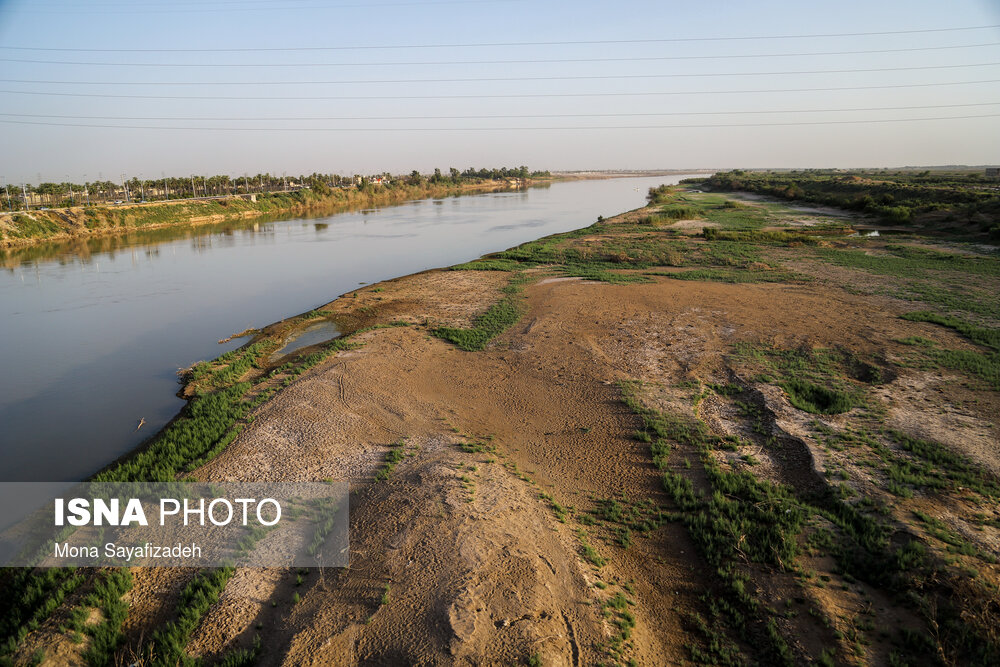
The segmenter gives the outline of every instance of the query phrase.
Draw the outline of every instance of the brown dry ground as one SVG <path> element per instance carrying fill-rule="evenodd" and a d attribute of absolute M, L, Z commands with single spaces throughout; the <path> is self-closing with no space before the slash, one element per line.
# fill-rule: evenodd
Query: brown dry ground
<path fill-rule="evenodd" d="M 545 665 L 587 665 L 631 659 L 642 665 L 685 664 L 701 638 L 693 635 L 688 614 L 706 614 L 702 596 L 715 578 L 681 523 L 668 522 L 623 549 L 606 527 L 577 521 L 599 500 L 614 497 L 670 504 L 646 444 L 632 436 L 642 423 L 622 402 L 619 382 L 640 381 L 645 405 L 703 419 L 715 433 L 746 436 L 759 462 L 752 472 L 803 490 L 826 486 L 828 465 L 849 466 L 849 457 L 821 446 L 811 416 L 792 407 L 780 388 L 754 383 L 751 372 L 727 356 L 740 341 L 783 349 L 838 348 L 868 359 L 892 360 L 907 351 L 896 340 L 917 334 L 957 349 L 970 345 L 948 329 L 898 319 L 911 305 L 883 296 L 850 293 L 828 279 L 805 284 L 730 284 L 656 279 L 648 284 L 616 285 L 548 276 L 543 269 L 532 269 L 537 279 L 524 289 L 525 316 L 481 352 L 465 352 L 428 333 L 436 325 L 464 326 L 498 299 L 508 274 L 490 271 L 431 271 L 360 289 L 324 307 L 341 320 L 362 324 L 405 320 L 412 326 L 372 330 L 359 336 L 364 346 L 334 356 L 310 370 L 258 410 L 255 420 L 224 453 L 196 473 L 203 480 L 347 480 L 351 482 L 351 567 L 342 570 L 310 571 L 300 587 L 293 571 L 240 569 L 190 640 L 189 654 L 212 659 L 261 635 L 260 665 L 522 665 L 535 656 Z M 1000 470 L 997 393 L 971 391 L 950 372 L 900 368 L 876 391 L 893 425 L 916 435 L 935 438 L 994 471 Z M 799 663 L 817 658 L 824 647 L 834 647 L 843 664 L 885 664 L 889 648 L 876 638 L 859 655 L 843 636 L 860 610 L 877 606 L 880 626 L 911 622 L 914 613 L 868 585 L 805 587 L 786 572 L 761 571 L 755 581 L 762 598 L 778 606 L 795 599 L 799 612 L 780 621 Z M 125 631 L 132 648 L 158 624 L 189 572 L 139 571 Z M 691 384 L 740 382 L 764 412 L 770 433 L 787 446 L 778 451 L 763 443 L 731 401 L 712 394 L 694 406 Z M 615 615 L 601 612 L 618 593 L 627 596 L 636 624 L 623 648 L 616 645 Z M 405 438 L 407 457 L 384 483 L 373 481 L 391 444 Z M 815 573 L 834 572 L 831 558 L 813 554 L 804 560 Z M 885 493 L 861 470 L 858 484 L 874 497 Z M 670 460 L 677 471 L 698 455 L 681 449 Z M 585 542 L 608 561 L 597 567 L 583 556 Z M 997 532 L 990 529 L 974 538 L 995 552 Z M 486 450 L 468 454 L 459 443 L 486 442 Z M 833 427 L 846 424 L 846 416 L 822 418 Z"/>

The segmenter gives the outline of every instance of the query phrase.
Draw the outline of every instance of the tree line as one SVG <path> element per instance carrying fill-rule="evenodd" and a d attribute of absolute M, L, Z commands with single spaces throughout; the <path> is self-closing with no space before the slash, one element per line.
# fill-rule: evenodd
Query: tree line
<path fill-rule="evenodd" d="M 69 182 L 44 182 L 37 184 L 5 184 L 0 196 L 8 210 L 35 208 L 99 205 L 211 197 L 218 197 L 313 189 L 325 194 L 334 188 L 392 187 L 401 184 L 409 185 L 457 183 L 490 180 L 524 179 L 549 176 L 549 171 L 530 171 L 526 166 L 487 169 L 471 167 L 461 172 L 453 166 L 446 177 L 439 168 L 426 177 L 415 170 L 407 176 L 396 177 L 388 173 L 348 176 L 330 173 L 301 174 L 294 176 L 260 173 L 253 175 L 234 176 L 223 174 L 208 176 L 195 175 L 146 179 L 136 176 L 116 180 L 98 180 L 81 183 Z"/>
<path fill-rule="evenodd" d="M 1000 214 L 1000 189 L 978 172 L 858 170 L 812 170 L 777 172 L 772 171 L 752 172 L 734 170 L 717 173 L 705 179 L 698 179 L 707 189 L 717 191 L 744 191 L 857 211 L 878 217 L 895 224 L 908 223 L 918 218 L 942 226 L 948 222 L 968 225 L 995 236 L 1000 236 L 997 219 Z"/>

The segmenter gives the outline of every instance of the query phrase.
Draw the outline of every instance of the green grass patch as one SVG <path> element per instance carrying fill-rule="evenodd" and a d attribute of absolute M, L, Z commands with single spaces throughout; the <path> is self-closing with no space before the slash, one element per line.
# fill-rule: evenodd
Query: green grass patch
<path fill-rule="evenodd" d="M 910 436 L 897 430 L 889 429 L 885 434 L 902 449 L 912 455 L 913 461 L 899 461 L 893 464 L 909 477 L 901 480 L 919 487 L 938 488 L 948 488 L 963 487 L 993 499 L 1000 499 L 1000 481 L 965 457 L 950 450 L 939 443 Z"/>
<path fill-rule="evenodd" d="M 971 376 L 979 378 L 996 391 L 1000 391 L 1000 329 L 987 328 L 973 325 L 957 318 L 926 311 L 919 311 L 901 315 L 903 319 L 918 322 L 927 322 L 953 329 L 974 343 L 987 347 L 990 351 L 942 349 L 938 348 L 928 341 L 929 345 L 920 343 L 920 351 L 927 358 L 943 367 L 963 372 Z"/>
<path fill-rule="evenodd" d="M 563 506 L 554 499 L 550 494 L 543 492 L 539 494 L 539 498 L 546 501 L 549 505 L 558 520 L 562 523 L 566 523 L 568 517 L 571 511 L 570 508 Z"/>
<path fill-rule="evenodd" d="M 32 574 L 30 569 L 8 570 L 5 574 L 10 577 L 4 592 L 17 591 L 16 597 L 3 599 L 0 615 L 0 637 L 6 638 L 0 645 L 0 665 L 9 656 L 15 652 L 18 646 L 30 632 L 37 630 L 45 619 L 62 604 L 66 596 L 78 589 L 87 579 L 82 573 L 71 567 L 45 569 Z"/>
<path fill-rule="evenodd" d="M 716 268 L 706 268 L 677 272 L 651 272 L 646 275 L 662 276 L 679 280 L 732 283 L 730 284 L 756 283 L 774 283 L 803 282 L 809 279 L 805 276 L 784 270 L 740 270 Z"/>
<path fill-rule="evenodd" d="M 884 254 L 870 254 L 862 250 L 819 248 L 815 251 L 817 257 L 825 261 L 842 267 L 858 269 L 877 274 L 908 278 L 931 271 L 948 271 L 966 274 L 989 276 L 1000 276 L 1000 260 L 990 257 L 960 254 L 899 245 L 887 245 Z"/>
<path fill-rule="evenodd" d="M 82 655 L 87 664 L 96 667 L 112 664 L 115 652 L 120 647 L 124 640 L 121 627 L 128 614 L 128 603 L 121 598 L 132 588 L 133 580 L 129 568 L 112 568 L 104 570 L 97 578 L 92 591 L 85 599 L 83 605 L 73 610 L 70 617 L 70 627 L 89 636 L 90 644 Z M 84 623 L 89 615 L 88 608 L 97 608 L 101 613 L 100 623 L 95 624 Z"/>
<path fill-rule="evenodd" d="M 794 407 L 815 414 L 838 414 L 865 404 L 865 386 L 883 382 L 883 373 L 881 368 L 865 361 L 844 350 L 834 349 L 779 349 L 742 343 L 734 346 L 733 359 L 759 367 L 762 372 L 757 376 L 757 380 L 782 387 Z"/>
<path fill-rule="evenodd" d="M 509 259 L 480 259 L 469 262 L 452 266 L 449 270 L 466 270 L 489 271 L 515 271 L 523 268 L 523 263 Z"/>
<path fill-rule="evenodd" d="M 975 343 L 991 348 L 995 351 L 1000 351 L 1000 329 L 992 329 L 973 325 L 957 318 L 943 315 L 928 311 L 919 311 L 902 314 L 900 318 L 916 322 L 927 322 L 953 329 Z"/>
<path fill-rule="evenodd" d="M 699 216 L 699 209 L 689 206 L 672 204 L 661 207 L 656 214 L 663 218 L 673 220 L 678 220 L 691 219 Z"/>
<path fill-rule="evenodd" d="M 225 567 L 199 572 L 183 590 L 177 605 L 177 615 L 175 619 L 153 633 L 150 643 L 143 651 L 152 667 L 173 667 L 177 665 L 196 665 L 202 662 L 187 655 L 185 648 L 202 618 L 218 600 L 226 584 L 235 572 L 235 568 Z"/>
<path fill-rule="evenodd" d="M 462 350 L 477 351 L 484 349 L 489 342 L 519 321 L 523 314 L 519 296 L 526 279 L 519 274 L 513 278 L 504 290 L 505 296 L 499 301 L 473 320 L 473 326 L 469 328 L 440 327 L 433 329 L 431 333 L 454 344 Z"/>
<path fill-rule="evenodd" d="M 996 563 L 996 558 L 991 555 L 981 551 L 966 540 L 958 533 L 947 526 L 945 522 L 919 511 L 914 511 L 914 515 L 921 521 L 929 534 L 946 544 L 946 549 L 952 553 L 976 557 L 991 563 Z"/>
<path fill-rule="evenodd" d="M 581 552 L 584 559 L 597 568 L 603 567 L 607 563 L 607 559 L 603 558 L 600 554 L 588 541 L 586 531 L 581 528 L 576 530 L 576 533 L 581 546 Z"/>
<path fill-rule="evenodd" d="M 598 500 L 595 509 L 591 510 L 590 514 L 604 522 L 615 526 L 615 538 L 621 546 L 627 547 L 632 533 L 646 534 L 658 528 L 666 519 L 665 513 L 652 499 L 634 500 L 622 495 L 621 496 L 602 499 Z"/>
<path fill-rule="evenodd" d="M 849 393 L 793 378 L 784 381 L 779 384 L 786 392 L 792 405 L 804 411 L 816 414 L 840 414 L 853 408 L 856 404 L 856 397 Z"/>
<path fill-rule="evenodd" d="M 920 301 L 934 306 L 944 312 L 961 312 L 1000 321 L 1000 300 L 995 292 L 986 285 L 986 289 L 974 287 L 973 284 L 983 282 L 977 279 L 955 278 L 954 279 L 933 281 L 916 279 L 904 282 L 894 282 L 893 286 L 885 291 L 890 295 L 910 301 Z"/>
<path fill-rule="evenodd" d="M 395 443 L 391 444 L 382 466 L 377 472 L 375 476 L 375 481 L 384 481 L 388 479 L 398 464 L 406 458 L 405 446 L 406 442 L 402 440 Z"/>
<path fill-rule="evenodd" d="M 650 282 L 650 278 L 644 275 L 635 273 L 631 274 L 608 270 L 599 265 L 573 264 L 569 264 L 562 267 L 562 272 L 568 277 L 579 277 L 584 279 L 613 284 L 625 284 L 646 283 Z"/>
<path fill-rule="evenodd" d="M 766 231 L 757 229 L 745 230 L 723 230 L 715 228 L 704 228 L 703 235 L 705 239 L 711 241 L 726 241 L 786 246 L 817 245 L 821 239 L 818 235 L 811 235 L 804 232 L 792 232 L 777 230 L 770 230 Z"/>

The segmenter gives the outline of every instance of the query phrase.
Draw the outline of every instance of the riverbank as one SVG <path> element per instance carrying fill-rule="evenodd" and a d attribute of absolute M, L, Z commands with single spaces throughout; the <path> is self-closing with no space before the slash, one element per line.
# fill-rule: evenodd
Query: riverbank
<path fill-rule="evenodd" d="M 181 474 L 204 480 L 351 480 L 351 568 L 334 572 L 243 569 L 228 574 L 196 623 L 186 619 L 179 651 L 211 661 L 253 650 L 262 664 L 354 664 L 365 662 L 464 664 L 485 656 L 504 663 L 774 664 L 922 662 L 930 650 L 956 663 L 991 662 L 997 655 L 993 588 L 1000 579 L 998 390 L 1000 260 L 969 245 L 947 246 L 910 235 L 885 239 L 853 236 L 852 219 L 792 209 L 770 201 L 737 202 L 716 194 L 660 190 L 651 206 L 464 264 L 357 288 L 316 310 L 265 328 L 246 347 L 187 370 L 187 393 L 196 403 L 184 414 L 187 449 L 157 455 L 155 441 L 121 476 Z M 179 616 L 192 572 L 137 570 L 119 634 L 131 656 L 143 653 L 154 631 Z M 270 357 L 294 331 L 332 320 L 346 335 L 271 362 Z M 65 658 L 86 649 L 53 620 L 24 640 L 18 655 L 42 648 Z M 223 431 L 198 431 L 201 417 Z"/>
<path fill-rule="evenodd" d="M 41 243 L 73 240 L 185 225 L 196 226 L 244 220 L 276 215 L 331 214 L 361 207 L 390 205 L 421 199 L 514 190 L 524 187 L 535 187 L 549 183 L 553 179 L 522 179 L 516 182 L 501 180 L 468 181 L 455 184 L 440 184 L 369 186 L 365 189 L 352 188 L 328 188 L 323 192 L 307 189 L 201 200 L 158 201 L 149 203 L 65 208 L 0 213 L 0 248 L 23 247 Z"/>

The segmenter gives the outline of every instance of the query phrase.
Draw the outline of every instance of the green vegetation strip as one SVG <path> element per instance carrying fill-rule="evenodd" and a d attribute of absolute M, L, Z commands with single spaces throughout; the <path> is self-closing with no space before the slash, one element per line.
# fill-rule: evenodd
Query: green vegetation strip
<path fill-rule="evenodd" d="M 92 591 L 84 600 L 81 606 L 74 608 L 70 616 L 69 627 L 78 633 L 82 633 L 90 637 L 90 644 L 81 656 L 89 665 L 100 666 L 114 663 L 115 652 L 123 642 L 122 625 L 128 614 L 128 603 L 121 598 L 132 588 L 133 578 L 129 568 L 104 569 L 96 579 Z M 100 613 L 99 623 L 94 624 L 88 623 L 90 609 L 97 609 Z"/>
<path fill-rule="evenodd" d="M 389 478 L 397 465 L 406 458 L 405 445 L 405 439 L 391 444 L 382 467 L 377 472 L 375 476 L 375 481 L 385 481 Z"/>
<path fill-rule="evenodd" d="M 203 664 L 201 660 L 189 657 L 185 651 L 185 647 L 201 619 L 218 600 L 226 584 L 236 571 L 231 566 L 199 572 L 183 590 L 177 607 L 178 617 L 153 633 L 150 643 L 145 650 L 151 667 L 173 667 L 177 665 L 192 666 Z M 253 649 L 240 650 L 229 654 L 223 664 L 233 667 L 252 664 L 260 644 L 258 638 Z"/>
<path fill-rule="evenodd" d="M 10 657 L 27 634 L 33 631 L 63 603 L 67 595 L 72 594 L 87 578 L 73 568 L 50 568 L 33 575 L 29 569 L 12 570 L 8 571 L 14 580 L 8 584 L 10 590 L 19 591 L 17 597 L 5 600 L 0 623 L 0 635 L 6 639 L 0 646 L 0 665 L 13 664 Z"/>
<path fill-rule="evenodd" d="M 133 178 L 128 185 L 134 195 L 146 194 L 151 201 L 137 207 L 134 199 L 127 206 L 108 205 L 109 201 L 128 198 L 124 189 L 111 182 L 90 183 L 87 190 L 93 194 L 93 205 L 83 199 L 84 185 L 69 183 L 42 183 L 27 191 L 37 197 L 29 204 L 36 210 L 14 213 L 11 217 L 13 225 L 0 228 L 0 242 L 8 240 L 40 239 L 79 231 L 67 216 L 68 210 L 37 210 L 51 208 L 66 209 L 73 207 L 76 214 L 82 213 L 82 226 L 88 230 L 119 230 L 187 223 L 193 218 L 215 217 L 225 220 L 242 220 L 249 213 L 280 213 L 319 207 L 327 208 L 390 203 L 482 191 L 481 184 L 506 189 L 515 178 L 521 186 L 529 179 L 549 178 L 548 171 L 531 171 L 523 167 L 453 170 L 446 177 L 437 170 L 428 178 L 415 171 L 405 178 L 374 182 L 371 177 L 361 178 L 360 182 L 334 174 L 298 175 L 298 190 L 280 191 L 287 184 L 263 174 L 234 181 L 225 175 L 189 178 L 167 178 L 140 182 Z M 212 199 L 192 199 L 210 194 L 218 196 Z"/>
<path fill-rule="evenodd" d="M 1000 391 L 1000 329 L 976 326 L 957 318 L 926 311 L 919 311 L 901 315 L 903 319 L 918 322 L 927 322 L 953 329 L 974 343 L 987 347 L 989 351 L 969 350 L 940 349 L 931 341 L 917 337 L 900 341 L 916 346 L 922 355 L 944 367 L 960 371 L 981 379 L 995 391 Z"/>
<path fill-rule="evenodd" d="M 1000 351 L 1000 329 L 992 329 L 976 326 L 957 318 L 945 316 L 927 311 L 919 311 L 904 314 L 900 317 L 907 320 L 918 322 L 927 322 L 953 329 L 975 343 L 991 348 L 995 351 Z"/>
<path fill-rule="evenodd" d="M 907 245 L 891 244 L 884 247 L 886 252 L 877 254 L 860 250 L 818 248 L 814 251 L 819 258 L 832 264 L 848 268 L 854 268 L 878 274 L 907 278 L 924 275 L 929 271 L 947 271 L 965 274 L 1000 277 L 1000 259 L 987 256 L 978 256 L 940 251 Z"/>
<path fill-rule="evenodd" d="M 720 282 L 737 284 L 744 283 L 778 283 L 801 282 L 808 280 L 805 276 L 791 272 L 780 270 L 770 270 L 760 271 L 706 268 L 677 272 L 651 272 L 647 275 L 657 275 L 679 280 Z"/>
<path fill-rule="evenodd" d="M 721 595 L 709 596 L 714 625 L 738 629 L 743 640 L 759 646 L 767 664 L 791 665 L 793 661 L 789 644 L 768 623 L 770 612 L 751 591 L 749 577 L 736 565 L 744 560 L 775 565 L 783 569 L 793 566 L 798 551 L 797 538 L 806 517 L 804 508 L 785 487 L 757 480 L 750 474 L 723 471 L 709 451 L 722 439 L 711 434 L 702 422 L 650 410 L 640 403 L 637 384 L 627 382 L 621 386 L 624 403 L 641 417 L 648 440 L 657 443 L 654 461 L 663 472 L 663 485 L 678 511 L 675 517 L 683 523 L 721 584 Z M 670 442 L 692 448 L 701 455 L 702 464 L 712 486 L 709 498 L 697 491 L 685 476 L 667 469 L 664 451 L 669 451 Z M 709 663 L 726 658 L 731 642 L 708 641 L 700 657 L 711 657 Z"/>

